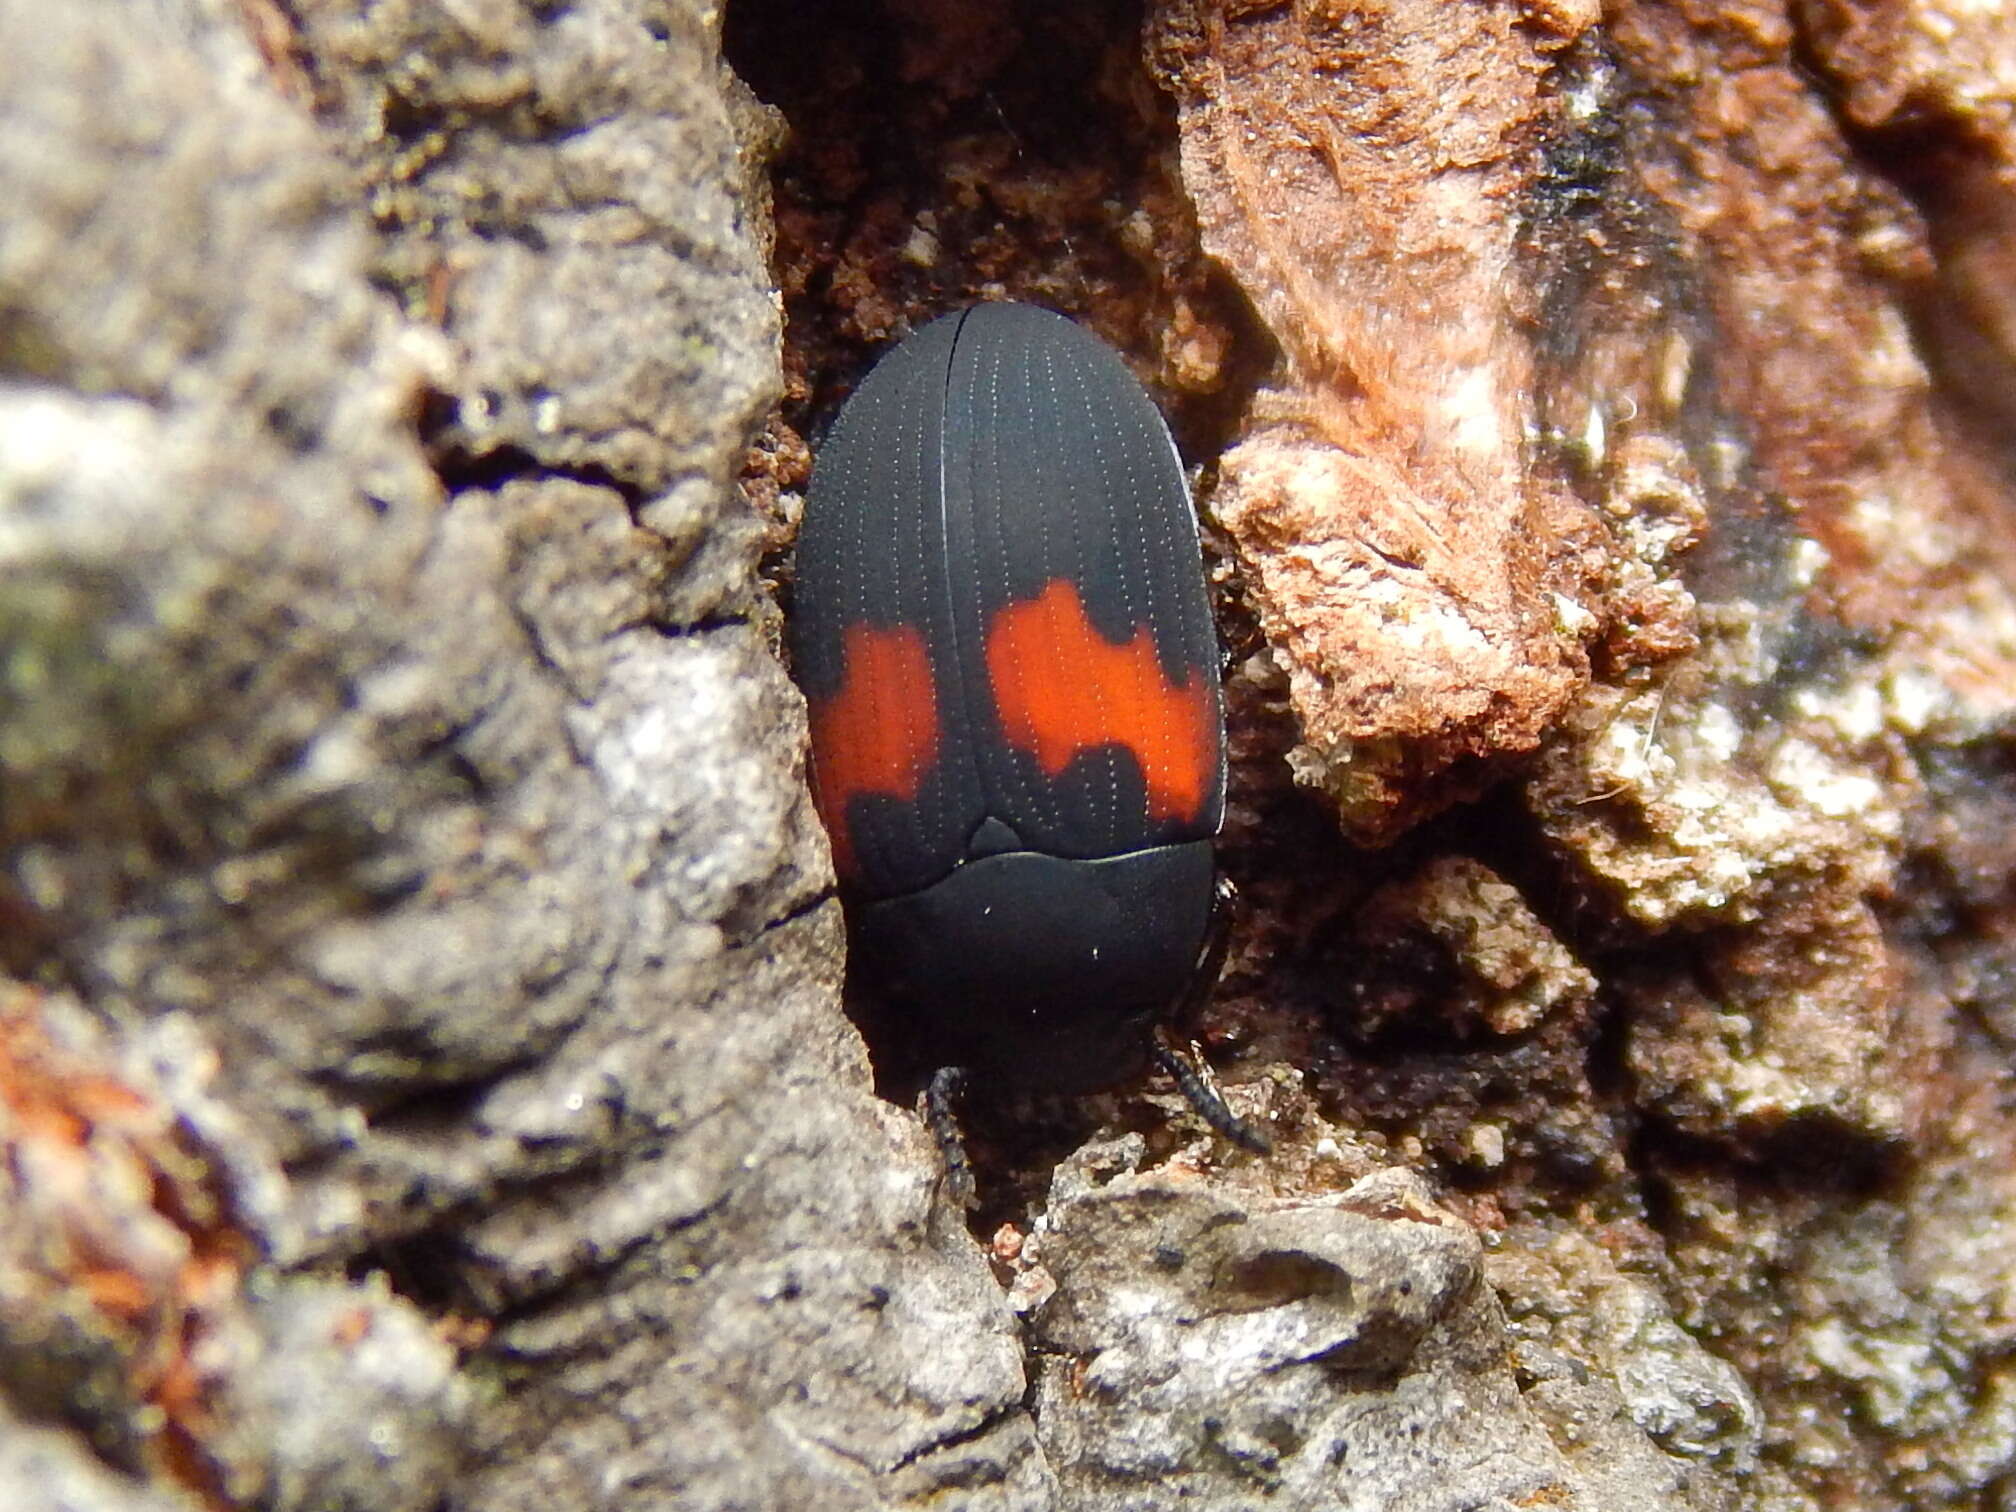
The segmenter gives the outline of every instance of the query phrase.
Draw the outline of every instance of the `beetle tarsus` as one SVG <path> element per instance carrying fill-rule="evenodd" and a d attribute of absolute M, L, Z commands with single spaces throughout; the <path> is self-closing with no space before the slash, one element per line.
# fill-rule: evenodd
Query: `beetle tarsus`
<path fill-rule="evenodd" d="M 944 1174 L 945 1192 L 956 1207 L 964 1212 L 977 1205 L 977 1191 L 972 1167 L 968 1158 L 955 1104 L 964 1091 L 967 1075 L 963 1067 L 945 1066 L 934 1072 L 923 1093 L 923 1117 L 940 1154 Z"/>
<path fill-rule="evenodd" d="M 1154 1060 L 1172 1079 L 1193 1110 L 1217 1133 L 1251 1153 L 1264 1155 L 1272 1153 L 1272 1141 L 1262 1130 L 1233 1111 L 1209 1079 L 1190 1059 L 1172 1048 L 1158 1035 L 1152 1043 Z"/>
<path fill-rule="evenodd" d="M 1171 1033 L 1159 1029 L 1152 1038 L 1152 1055 L 1192 1107 L 1214 1131 L 1252 1154 L 1271 1154 L 1272 1142 L 1264 1132 L 1234 1112 L 1225 1102 L 1202 1063 L 1201 1056 L 1188 1055 L 1171 1043 Z M 1186 1023 L 1206 1005 L 1222 974 L 1229 947 L 1238 891 L 1231 879 L 1220 874 L 1214 882 L 1214 907 L 1183 1002 L 1171 1016 L 1172 1022 Z"/>

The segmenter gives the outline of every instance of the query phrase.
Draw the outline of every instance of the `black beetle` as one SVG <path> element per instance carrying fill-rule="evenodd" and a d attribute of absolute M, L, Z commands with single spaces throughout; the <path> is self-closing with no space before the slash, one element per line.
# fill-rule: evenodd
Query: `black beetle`
<path fill-rule="evenodd" d="M 1225 771 L 1219 655 L 1182 463 L 1157 409 L 1114 352 L 1068 319 L 1026 304 L 984 304 L 929 322 L 884 356 L 847 402 L 815 463 L 799 545 L 790 650 L 811 713 L 813 793 L 833 844 L 856 956 L 873 987 L 908 1013 L 947 1064 L 1008 1085 L 1066 1093 L 1111 1085 L 1140 1064 L 1151 1025 L 1175 1006 L 1206 955 L 1216 896 L 1212 842 L 1222 819 Z"/>

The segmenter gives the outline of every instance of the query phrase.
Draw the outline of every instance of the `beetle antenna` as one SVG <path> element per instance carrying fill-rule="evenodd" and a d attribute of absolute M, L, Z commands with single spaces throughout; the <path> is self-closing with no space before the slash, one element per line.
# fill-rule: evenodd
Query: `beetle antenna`
<path fill-rule="evenodd" d="M 963 1211 L 973 1209 L 977 1203 L 976 1186 L 955 1105 L 965 1088 L 968 1075 L 963 1067 L 945 1066 L 934 1072 L 921 1097 L 923 1119 L 939 1151 L 944 1171 L 945 1190 L 954 1205 Z"/>
<path fill-rule="evenodd" d="M 1241 1148 L 1258 1155 L 1270 1154 L 1273 1148 L 1271 1140 L 1260 1128 L 1234 1112 L 1224 1100 L 1194 1044 L 1186 1055 L 1171 1047 L 1159 1032 L 1153 1039 L 1152 1052 L 1156 1064 L 1169 1075 L 1192 1109 L 1216 1132 Z"/>

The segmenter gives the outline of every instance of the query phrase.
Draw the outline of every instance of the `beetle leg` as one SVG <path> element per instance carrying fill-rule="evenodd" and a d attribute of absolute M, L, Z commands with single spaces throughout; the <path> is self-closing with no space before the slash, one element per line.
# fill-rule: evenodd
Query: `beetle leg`
<path fill-rule="evenodd" d="M 1271 1154 L 1272 1142 L 1261 1130 L 1232 1111 L 1216 1087 L 1208 1067 L 1193 1042 L 1185 1053 L 1165 1027 L 1158 1026 L 1152 1038 L 1151 1051 L 1156 1064 L 1170 1076 L 1186 1100 L 1211 1128 L 1240 1147 L 1256 1154 Z M 1209 927 L 1181 1005 L 1173 1017 L 1176 1022 L 1188 1025 L 1207 1003 L 1219 980 L 1229 948 L 1233 910 L 1238 894 L 1235 883 L 1221 874 L 1215 881 L 1215 902 Z"/>
<path fill-rule="evenodd" d="M 1233 1111 L 1224 1100 L 1194 1044 L 1190 1046 L 1188 1055 L 1172 1045 L 1163 1030 L 1158 1029 L 1153 1038 L 1151 1049 L 1156 1064 L 1168 1074 L 1191 1107 L 1214 1131 L 1250 1153 L 1264 1155 L 1272 1152 L 1272 1140 L 1259 1128 Z"/>
<path fill-rule="evenodd" d="M 921 1097 L 922 1116 L 938 1148 L 944 1171 L 945 1190 L 954 1205 L 963 1211 L 972 1209 L 977 1203 L 976 1185 L 954 1103 L 964 1090 L 968 1074 L 963 1067 L 945 1066 L 934 1072 Z"/>
<path fill-rule="evenodd" d="M 1234 908 L 1238 897 L 1238 889 L 1229 877 L 1220 874 L 1214 881 L 1214 903 L 1205 937 L 1183 996 L 1171 1019 L 1186 1026 L 1205 1007 L 1221 976 L 1229 949 Z"/>

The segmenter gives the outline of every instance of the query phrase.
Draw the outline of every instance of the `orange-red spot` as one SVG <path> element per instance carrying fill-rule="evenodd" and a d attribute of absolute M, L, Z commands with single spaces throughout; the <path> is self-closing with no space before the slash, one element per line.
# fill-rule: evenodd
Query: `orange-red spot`
<path fill-rule="evenodd" d="M 371 1332 L 372 1314 L 370 1308 L 356 1307 L 347 1310 L 339 1316 L 331 1330 L 332 1341 L 342 1348 L 352 1348 L 363 1341 Z"/>
<path fill-rule="evenodd" d="M 843 875 L 855 874 L 855 858 L 846 820 L 847 804 L 856 795 L 877 793 L 912 801 L 938 750 L 939 730 L 931 662 L 921 631 L 911 626 L 878 627 L 855 623 L 843 632 L 844 681 L 836 693 L 811 704 L 813 783 L 816 804 L 832 840 L 836 867 Z"/>
<path fill-rule="evenodd" d="M 1089 620 L 1074 582 L 1054 578 L 1036 598 L 1015 603 L 995 614 L 986 639 L 986 662 L 1004 735 L 1010 744 L 1033 754 L 1047 775 L 1058 776 L 1082 750 L 1117 743 L 1132 752 L 1145 774 L 1150 819 L 1185 820 L 1202 814 L 1217 776 L 1218 746 L 1214 701 L 1204 676 L 1194 674 L 1173 684 L 1162 668 L 1150 630 L 1142 626 L 1130 641 L 1117 645 L 1103 637 Z"/>
<path fill-rule="evenodd" d="M 140 1445 L 148 1475 L 178 1480 L 207 1508 L 228 1512 L 221 1458 L 210 1451 L 216 1434 L 217 1346 L 245 1305 L 243 1278 L 252 1256 L 251 1239 L 237 1228 L 219 1175 L 170 1108 L 96 1064 L 93 1048 L 57 1041 L 43 1020 L 45 995 L 35 989 L 0 984 L 0 1110 L 0 1167 L 13 1171 L 30 1199 L 6 1220 L 26 1224 L 18 1250 L 32 1261 L 13 1281 L 23 1296 L 76 1297 L 90 1304 L 79 1325 L 120 1342 L 120 1407 L 151 1409 Z"/>

